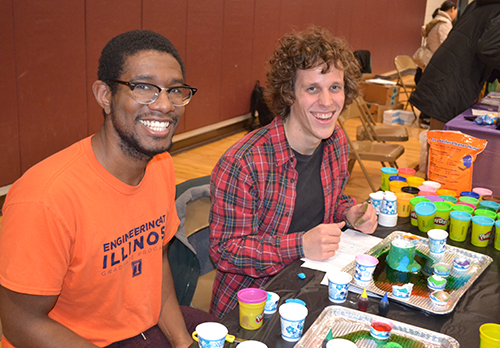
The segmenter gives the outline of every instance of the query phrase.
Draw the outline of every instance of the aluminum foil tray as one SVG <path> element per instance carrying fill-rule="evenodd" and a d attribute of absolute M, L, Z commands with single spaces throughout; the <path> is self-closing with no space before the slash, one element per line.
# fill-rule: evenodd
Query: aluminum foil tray
<path fill-rule="evenodd" d="M 363 330 L 369 331 L 372 319 L 385 319 L 378 316 L 348 308 L 333 305 L 325 308 L 320 315 L 294 347 L 295 348 L 317 348 L 325 346 L 324 342 L 331 328 L 333 337 L 340 337 L 355 332 Z M 409 339 L 409 343 L 404 346 L 405 348 L 436 347 L 451 348 L 460 347 L 459 343 L 452 337 L 439 333 L 410 325 L 392 320 L 393 328 L 391 335 L 395 335 Z M 372 348 L 377 346 L 377 342 L 370 339 L 359 339 L 355 342 L 358 348 Z"/>
<path fill-rule="evenodd" d="M 408 300 L 403 300 L 392 295 L 392 285 L 388 283 L 386 284 L 381 284 L 373 280 L 366 286 L 367 291 L 383 296 L 386 291 L 391 300 L 435 314 L 447 314 L 453 311 L 460 298 L 480 275 L 489 265 L 493 261 L 491 257 L 464 249 L 446 245 L 445 254 L 438 259 L 433 259 L 434 262 L 444 262 L 452 266 L 454 257 L 463 256 L 469 258 L 471 265 L 468 271 L 459 277 L 449 278 L 455 280 L 456 287 L 445 288 L 445 290 L 450 296 L 450 301 L 445 305 L 439 305 L 434 303 L 428 296 L 432 291 L 424 286 L 420 286 L 420 296 L 413 295 L 419 289 L 414 286 L 412 294 Z M 373 256 L 378 257 L 388 251 L 393 240 L 407 236 L 417 237 L 416 244 L 417 255 L 419 253 L 430 258 L 428 243 L 428 239 L 405 232 L 395 231 L 365 253 Z M 341 270 L 349 273 L 354 277 L 350 285 L 362 289 L 364 288 L 354 282 L 355 260 Z M 432 276 L 432 272 L 427 265 L 422 265 L 422 271 L 427 270 Z M 401 286 L 405 281 L 397 283 Z M 378 272 L 376 268 L 375 273 Z"/>

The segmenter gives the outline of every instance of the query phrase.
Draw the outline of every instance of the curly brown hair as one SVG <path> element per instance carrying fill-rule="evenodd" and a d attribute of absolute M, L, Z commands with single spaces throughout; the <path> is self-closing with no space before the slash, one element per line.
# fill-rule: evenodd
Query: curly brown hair
<path fill-rule="evenodd" d="M 358 95 L 360 72 L 360 66 L 345 40 L 334 37 L 330 31 L 319 27 L 311 27 L 302 32 L 285 34 L 279 41 L 279 46 L 273 53 L 268 65 L 267 80 L 267 87 L 265 93 L 266 102 L 273 113 L 284 120 L 289 116 L 291 106 L 296 99 L 294 94 L 297 70 L 315 68 L 321 65 L 326 65 L 322 72 L 323 74 L 328 72 L 332 66 L 339 70 L 344 71 L 344 81 L 345 101 L 344 106 L 351 104 Z"/>

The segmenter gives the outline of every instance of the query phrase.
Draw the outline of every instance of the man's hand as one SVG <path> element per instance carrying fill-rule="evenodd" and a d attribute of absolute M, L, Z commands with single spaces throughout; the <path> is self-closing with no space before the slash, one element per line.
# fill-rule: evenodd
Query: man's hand
<path fill-rule="evenodd" d="M 340 237 L 342 232 L 341 229 L 345 224 L 345 222 L 340 222 L 342 223 L 321 224 L 308 231 L 304 234 L 302 239 L 304 256 L 312 260 L 325 260 L 335 255 L 335 251 L 339 249 Z"/>
<path fill-rule="evenodd" d="M 360 231 L 366 234 L 372 234 L 375 230 L 377 226 L 378 222 L 376 212 L 372 205 L 367 202 L 362 203 L 354 206 L 349 209 L 346 214 L 346 218 L 349 223 L 355 228 Z"/>

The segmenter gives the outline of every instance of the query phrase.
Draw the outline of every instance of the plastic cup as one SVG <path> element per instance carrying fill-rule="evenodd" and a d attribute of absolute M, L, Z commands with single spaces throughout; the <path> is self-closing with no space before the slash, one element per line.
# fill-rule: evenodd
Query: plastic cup
<path fill-rule="evenodd" d="M 456 203 L 452 208 L 453 211 L 463 211 L 468 213 L 472 215 L 475 209 L 467 205 L 459 203 Z"/>
<path fill-rule="evenodd" d="M 474 216 L 486 216 L 495 220 L 496 218 L 497 213 L 494 211 L 493 211 L 486 209 L 481 209 L 479 208 L 474 211 Z"/>
<path fill-rule="evenodd" d="M 379 262 L 378 259 L 370 255 L 362 254 L 356 256 L 355 259 L 356 263 L 354 277 L 355 282 L 360 285 L 365 286 L 371 281 L 373 273 L 376 267 Z"/>
<path fill-rule="evenodd" d="M 420 190 L 419 194 L 417 195 L 420 196 L 426 197 L 431 196 L 437 196 L 439 195 L 435 192 L 430 191 L 426 191 Z"/>
<path fill-rule="evenodd" d="M 410 221 L 412 226 L 418 226 L 417 216 L 415 210 L 416 203 L 417 204 L 421 202 L 430 202 L 427 198 L 419 196 L 416 197 L 412 198 L 410 201 L 410 216 L 411 220 Z"/>
<path fill-rule="evenodd" d="M 398 175 L 407 178 L 413 176 L 417 172 L 414 169 L 410 168 L 399 168 L 398 171 Z"/>
<path fill-rule="evenodd" d="M 240 348 L 268 348 L 268 346 L 262 342 L 253 340 L 249 340 L 247 341 L 246 341 L 239 343 L 237 347 Z"/>
<path fill-rule="evenodd" d="M 474 198 L 479 199 L 480 195 L 479 194 L 472 191 L 463 191 L 461 192 L 460 193 L 460 197 L 470 197 Z"/>
<path fill-rule="evenodd" d="M 439 195 L 445 195 L 455 197 L 457 196 L 456 192 L 452 190 L 446 189 L 441 188 L 436 191 L 438 194 Z"/>
<path fill-rule="evenodd" d="M 477 208 L 488 208 L 494 210 L 495 212 L 499 210 L 497 209 L 500 209 L 500 204 L 496 202 L 492 201 L 484 201 L 484 200 L 479 202 L 479 207 Z"/>
<path fill-rule="evenodd" d="M 483 198 L 483 200 L 494 201 L 498 203 L 500 203 L 500 198 L 499 196 L 491 195 L 484 195 Z"/>
<path fill-rule="evenodd" d="M 443 198 L 445 202 L 446 201 L 452 203 L 452 205 L 456 204 L 458 201 L 458 200 L 455 196 L 447 195 L 439 195 L 439 197 Z"/>
<path fill-rule="evenodd" d="M 409 177 L 407 179 L 408 186 L 411 186 L 417 188 L 422 185 L 422 183 L 426 180 L 424 179 L 419 177 L 413 176 Z"/>
<path fill-rule="evenodd" d="M 357 345 L 354 343 L 348 340 L 339 338 L 335 338 L 333 339 L 328 341 L 326 345 L 326 348 L 357 348 Z"/>
<path fill-rule="evenodd" d="M 428 195 L 430 196 L 426 196 L 424 197 L 428 199 L 432 202 L 442 202 L 445 200 L 439 196 L 435 195 L 436 196 L 432 195 Z"/>
<path fill-rule="evenodd" d="M 466 239 L 469 227 L 470 227 L 472 216 L 471 214 L 463 211 L 450 211 L 450 239 L 454 241 L 461 242 L 465 241 Z"/>
<path fill-rule="evenodd" d="M 401 192 L 412 194 L 415 198 L 417 196 L 420 190 L 417 188 L 410 186 L 406 186 L 401 188 Z"/>
<path fill-rule="evenodd" d="M 265 304 L 264 313 L 265 314 L 272 314 L 276 312 L 278 307 L 278 304 L 280 297 L 279 295 L 273 292 L 267 292 L 267 299 Z"/>
<path fill-rule="evenodd" d="M 482 200 L 484 195 L 491 195 L 493 194 L 492 190 L 485 188 L 477 187 L 479 188 L 473 188 L 472 191 L 480 195 L 480 198 L 478 199 Z"/>
<path fill-rule="evenodd" d="M 378 216 L 378 213 L 379 215 L 381 209 L 382 203 L 384 197 L 384 193 L 382 191 L 378 191 L 378 192 L 369 193 L 370 201 Z"/>
<path fill-rule="evenodd" d="M 401 190 L 402 188 L 407 186 L 407 183 L 402 181 L 389 181 L 390 191 L 395 193 L 399 193 L 403 192 Z"/>
<path fill-rule="evenodd" d="M 428 236 L 429 245 L 429 249 L 432 254 L 440 254 L 444 253 L 446 244 L 446 240 L 448 236 L 447 232 L 441 229 L 432 229 L 427 232 Z"/>
<path fill-rule="evenodd" d="M 447 230 L 449 225 L 450 213 L 453 205 L 451 203 L 443 201 L 437 201 L 433 203 L 436 205 L 436 211 L 434 219 L 434 228 L 439 229 Z"/>
<path fill-rule="evenodd" d="M 302 334 L 303 329 L 304 325 L 305 319 L 308 313 L 306 306 L 298 303 L 292 302 L 282 304 L 279 308 L 279 310 L 281 325 L 281 335 L 284 340 L 290 342 L 295 342 L 299 340 Z"/>
<path fill-rule="evenodd" d="M 384 167 L 382 168 L 381 169 L 381 188 L 383 191 L 387 191 L 390 189 L 389 184 L 389 177 L 392 176 L 396 176 L 398 173 L 398 169 L 391 167 Z"/>
<path fill-rule="evenodd" d="M 471 242 L 474 246 L 481 247 L 487 247 L 492 231 L 492 227 L 494 223 L 494 220 L 488 217 L 484 216 L 472 216 L 472 227 Z"/>
<path fill-rule="evenodd" d="M 223 347 L 227 337 L 230 341 L 227 328 L 222 324 L 214 322 L 205 322 L 197 325 L 195 330 L 192 334 L 193 339 L 198 342 L 200 348 Z"/>
<path fill-rule="evenodd" d="M 237 296 L 239 304 L 239 319 L 241 327 L 248 330 L 255 330 L 261 327 L 263 323 L 263 318 L 264 310 L 267 299 L 267 292 L 261 289 L 253 288 L 246 288 L 238 291 Z"/>
<path fill-rule="evenodd" d="M 434 228 L 434 218 L 436 210 L 435 204 L 431 202 L 420 202 L 415 206 L 415 210 L 417 217 L 418 228 L 422 232 L 427 232 Z"/>
<path fill-rule="evenodd" d="M 422 184 L 425 186 L 429 186 L 435 188 L 436 190 L 441 188 L 442 185 L 440 183 L 433 181 L 424 181 Z"/>
<path fill-rule="evenodd" d="M 480 333 L 480 343 L 479 348 L 500 348 L 500 325 L 492 323 L 487 323 L 482 325 L 481 325 L 479 329 Z"/>
<path fill-rule="evenodd" d="M 466 203 L 471 204 L 476 207 L 479 205 L 479 200 L 476 198 L 468 196 L 462 196 L 460 197 L 459 197 L 458 201 L 462 203 Z"/>
<path fill-rule="evenodd" d="M 334 303 L 343 303 L 346 301 L 349 287 L 352 277 L 349 273 L 338 271 L 332 271 L 327 273 L 328 281 L 328 288 L 329 300 Z"/>
<path fill-rule="evenodd" d="M 396 194 L 397 200 L 397 213 L 399 217 L 406 217 L 410 216 L 410 201 L 413 197 L 413 195 L 412 194 L 400 192 Z"/>
<path fill-rule="evenodd" d="M 422 185 L 418 187 L 420 191 L 431 192 L 437 192 L 437 189 L 434 187 L 423 185 Z"/>

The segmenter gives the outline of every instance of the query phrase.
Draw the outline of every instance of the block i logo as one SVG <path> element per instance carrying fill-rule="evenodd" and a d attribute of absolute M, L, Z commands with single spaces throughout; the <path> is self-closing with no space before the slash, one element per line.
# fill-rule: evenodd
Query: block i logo
<path fill-rule="evenodd" d="M 142 259 L 134 261 L 131 263 L 133 272 L 133 277 L 137 276 L 141 274 L 142 274 Z"/>

